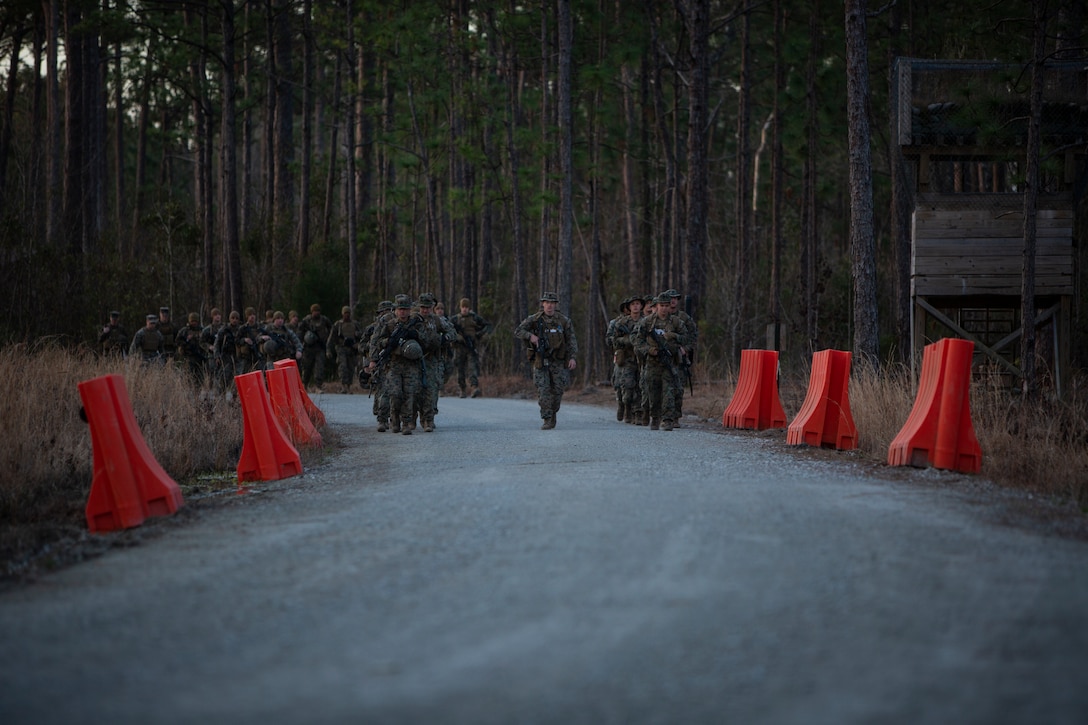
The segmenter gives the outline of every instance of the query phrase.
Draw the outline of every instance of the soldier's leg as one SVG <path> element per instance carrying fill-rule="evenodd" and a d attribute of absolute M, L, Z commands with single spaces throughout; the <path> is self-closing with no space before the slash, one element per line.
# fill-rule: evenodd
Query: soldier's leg
<path fill-rule="evenodd" d="M 662 386 L 663 397 L 662 404 L 662 428 L 667 431 L 673 429 L 678 416 L 678 401 L 682 393 L 682 389 L 676 376 L 667 371 L 663 377 Z"/>
<path fill-rule="evenodd" d="M 420 390 L 421 378 L 418 364 L 402 365 L 401 380 L 401 389 L 403 397 L 400 408 L 401 412 L 402 434 L 410 435 L 415 426 L 414 420 L 417 407 L 417 396 Z"/>

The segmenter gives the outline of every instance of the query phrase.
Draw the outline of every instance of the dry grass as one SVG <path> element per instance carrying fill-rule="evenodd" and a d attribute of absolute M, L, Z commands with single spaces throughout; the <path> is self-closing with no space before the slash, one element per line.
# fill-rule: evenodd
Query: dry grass
<path fill-rule="evenodd" d="M 153 366 L 73 352 L 47 343 L 31 348 L 13 345 L 0 350 L 0 435 L 5 442 L 0 457 L 0 561 L 18 562 L 58 539 L 69 538 L 86 529 L 84 511 L 93 475 L 93 456 L 88 425 L 79 417 L 82 406 L 77 383 L 109 374 L 123 375 L 139 430 L 157 461 L 180 486 L 186 498 L 213 490 L 237 487 L 234 471 L 242 447 L 243 427 L 240 405 L 234 397 L 214 396 L 195 388 L 181 368 Z M 318 453 L 302 449 L 304 464 Z"/>

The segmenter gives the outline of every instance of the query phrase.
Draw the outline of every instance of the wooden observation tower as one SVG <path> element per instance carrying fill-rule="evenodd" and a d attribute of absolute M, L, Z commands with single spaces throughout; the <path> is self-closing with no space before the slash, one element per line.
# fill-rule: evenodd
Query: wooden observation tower
<path fill-rule="evenodd" d="M 893 109 L 906 182 L 913 197 L 910 280 L 914 359 L 920 360 L 921 347 L 942 337 L 954 336 L 973 340 L 976 350 L 975 367 L 991 369 L 1012 386 L 1020 379 L 1021 296 L 1024 255 L 1024 209 L 1023 180 L 1029 111 L 1030 73 L 1022 66 L 980 62 L 940 61 L 898 58 L 894 70 Z M 1039 375 L 1060 394 L 1069 371 L 1073 319 L 1077 313 L 1079 252 L 1085 245 L 1088 138 L 1088 62 L 1047 64 L 1042 123 L 1041 183 L 1037 212 L 1035 295 L 1037 353 Z"/>

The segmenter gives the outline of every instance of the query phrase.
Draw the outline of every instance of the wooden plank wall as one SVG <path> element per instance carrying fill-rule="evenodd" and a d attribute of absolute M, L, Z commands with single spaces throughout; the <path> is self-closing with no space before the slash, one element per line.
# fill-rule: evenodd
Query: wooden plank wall
<path fill-rule="evenodd" d="M 1023 214 L 1005 209 L 918 209 L 913 215 L 911 276 L 913 296 L 1020 295 L 1023 260 Z M 1040 210 L 1037 215 L 1036 295 L 1073 295 L 1074 288 L 1073 209 Z"/>

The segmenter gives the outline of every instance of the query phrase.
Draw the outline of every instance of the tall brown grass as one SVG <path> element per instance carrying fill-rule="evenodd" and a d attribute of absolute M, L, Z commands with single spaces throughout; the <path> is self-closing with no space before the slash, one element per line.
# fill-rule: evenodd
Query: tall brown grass
<path fill-rule="evenodd" d="M 236 464 L 243 433 L 240 406 L 222 396 L 207 396 L 195 387 L 180 368 L 144 365 L 132 360 L 104 359 L 43 343 L 31 348 L 13 345 L 0 350 L 0 458 L 0 522 L 29 523 L 79 515 L 92 481 L 93 459 L 88 425 L 79 417 L 82 405 L 77 383 L 114 372 L 124 377 L 136 421 L 154 457 L 169 475 L 179 482 L 201 472 L 229 469 Z"/>

